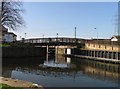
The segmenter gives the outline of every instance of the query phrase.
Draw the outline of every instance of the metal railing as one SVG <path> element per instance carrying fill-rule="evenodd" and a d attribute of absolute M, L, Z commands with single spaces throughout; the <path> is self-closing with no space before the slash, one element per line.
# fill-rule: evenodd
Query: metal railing
<path fill-rule="evenodd" d="M 84 40 L 80 39 L 75 38 L 77 39 L 73 38 L 36 38 L 34 39 L 26 39 L 20 40 L 20 42 L 27 43 L 54 43 L 57 42 L 55 43 L 59 42 L 70 43 L 83 43 L 83 41 Z"/>

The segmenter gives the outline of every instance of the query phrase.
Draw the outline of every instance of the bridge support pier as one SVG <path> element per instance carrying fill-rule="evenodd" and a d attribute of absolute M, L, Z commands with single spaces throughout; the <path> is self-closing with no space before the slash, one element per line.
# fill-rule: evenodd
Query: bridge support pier
<path fill-rule="evenodd" d="M 67 54 L 66 53 L 69 48 L 67 48 L 64 46 L 56 46 L 55 49 L 55 54 L 63 55 Z M 70 51 L 71 53 L 71 48 Z"/>

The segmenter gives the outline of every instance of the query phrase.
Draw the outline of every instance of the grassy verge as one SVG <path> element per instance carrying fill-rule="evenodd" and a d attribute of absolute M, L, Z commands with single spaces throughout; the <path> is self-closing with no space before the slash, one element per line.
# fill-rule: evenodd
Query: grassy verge
<path fill-rule="evenodd" d="M 16 87 L 12 87 L 6 84 L 0 84 L 0 89 L 22 89 L 24 88 Z"/>

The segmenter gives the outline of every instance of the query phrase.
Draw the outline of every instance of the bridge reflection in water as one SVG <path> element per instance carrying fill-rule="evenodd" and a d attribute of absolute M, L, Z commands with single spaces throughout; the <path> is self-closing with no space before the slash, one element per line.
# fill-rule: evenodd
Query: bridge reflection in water
<path fill-rule="evenodd" d="M 39 63 L 35 62 L 27 63 L 23 65 L 18 63 L 18 64 L 11 65 L 11 67 L 9 67 L 9 64 L 3 66 L 3 76 L 8 77 L 25 80 L 43 85 L 45 87 L 56 87 L 54 86 L 61 87 L 99 87 L 118 87 L 120 80 L 120 66 L 116 64 L 108 64 L 94 61 L 83 59 L 80 60 L 79 58 L 70 58 L 59 55 L 55 56 L 49 56 L 48 58 L 44 58 L 36 59 L 40 62 Z"/>

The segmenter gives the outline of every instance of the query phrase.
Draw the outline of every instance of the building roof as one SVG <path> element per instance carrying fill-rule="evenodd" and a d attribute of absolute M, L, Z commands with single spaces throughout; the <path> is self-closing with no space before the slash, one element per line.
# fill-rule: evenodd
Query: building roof
<path fill-rule="evenodd" d="M 2 26 L 2 34 L 12 34 L 14 36 L 18 36 L 12 32 L 8 32 L 8 29 L 6 27 Z M 0 28 L 0 30 L 1 30 L 1 29 Z"/>
<path fill-rule="evenodd" d="M 4 32 L 8 32 L 8 29 L 3 26 L 2 27 L 2 31 Z M 0 30 L 1 30 L 1 29 L 0 28 Z"/>
<path fill-rule="evenodd" d="M 113 36 L 112 38 L 111 36 L 111 41 L 118 41 L 120 38 L 120 36 Z"/>
<path fill-rule="evenodd" d="M 11 34 L 15 36 L 18 36 L 12 32 L 8 32 L 7 34 Z"/>
<path fill-rule="evenodd" d="M 114 38 L 120 39 L 120 36 L 112 36 L 111 39 Z"/>

